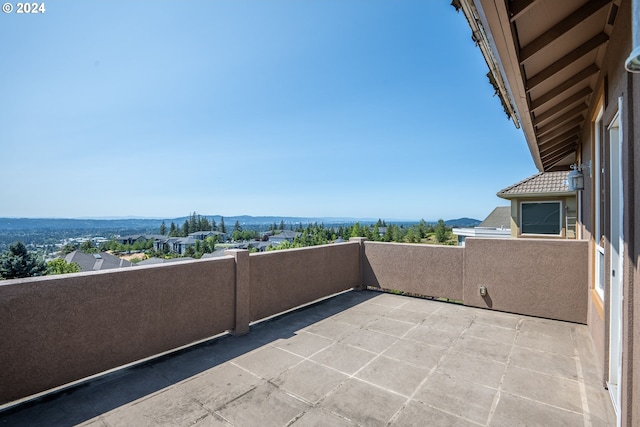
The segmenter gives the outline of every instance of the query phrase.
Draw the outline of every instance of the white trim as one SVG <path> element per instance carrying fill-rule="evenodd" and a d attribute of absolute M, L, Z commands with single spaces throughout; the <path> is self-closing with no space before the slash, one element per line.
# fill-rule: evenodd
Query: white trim
<path fill-rule="evenodd" d="M 602 214 L 601 210 L 602 174 L 602 161 L 601 157 L 602 139 L 602 119 L 605 109 L 601 106 L 598 111 L 594 125 L 594 162 L 593 169 L 595 197 L 595 212 L 594 219 L 595 225 L 594 229 L 595 253 L 595 261 L 596 271 L 594 279 L 594 289 L 604 303 L 604 248 L 601 244 L 601 238 L 603 230 L 601 230 L 601 218 Z"/>
<path fill-rule="evenodd" d="M 621 410 L 622 357 L 623 347 L 623 329 L 624 325 L 622 316 L 623 308 L 623 280 L 624 276 L 623 265 L 624 238 L 623 229 L 624 198 L 623 193 L 622 147 L 623 139 L 621 111 L 622 111 L 622 96 L 618 100 L 618 110 L 607 129 L 610 137 L 610 192 L 611 196 L 610 200 L 611 222 L 610 226 L 611 254 L 610 279 L 610 293 L 609 306 L 610 310 L 609 349 L 609 380 L 610 388 L 616 413 L 617 425 L 620 426 L 622 417 Z"/>

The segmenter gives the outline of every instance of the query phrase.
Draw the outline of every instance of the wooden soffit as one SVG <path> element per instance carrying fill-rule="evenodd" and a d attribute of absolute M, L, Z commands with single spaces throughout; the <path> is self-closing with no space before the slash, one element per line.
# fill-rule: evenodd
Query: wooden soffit
<path fill-rule="evenodd" d="M 506 34 L 513 42 L 522 85 L 526 94 L 526 105 L 529 111 L 520 111 L 520 115 L 528 114 L 527 120 L 521 120 L 530 124 L 531 129 L 525 129 L 538 145 L 537 155 L 544 171 L 557 170 L 575 160 L 582 132 L 588 124 L 587 113 L 599 76 L 602 62 L 615 18 L 617 7 L 612 0 L 505 0 L 511 34 Z"/>

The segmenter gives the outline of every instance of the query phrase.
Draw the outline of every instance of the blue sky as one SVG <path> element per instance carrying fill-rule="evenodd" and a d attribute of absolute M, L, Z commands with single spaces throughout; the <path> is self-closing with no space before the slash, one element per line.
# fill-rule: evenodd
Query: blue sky
<path fill-rule="evenodd" d="M 479 50 L 474 46 L 466 19 L 445 1 L 402 0 L 339 0 L 89 1 L 45 1 L 46 13 L 38 15 L 1 14 L 0 37 L 3 41 L 0 74 L 0 153 L 4 184 L 0 188 L 0 217 L 101 217 L 114 216 L 179 217 L 196 210 L 200 214 L 353 217 L 396 219 L 483 218 L 497 205 L 509 204 L 495 196 L 497 191 L 536 172 L 521 131 L 507 119 L 485 75 L 488 69 Z"/>

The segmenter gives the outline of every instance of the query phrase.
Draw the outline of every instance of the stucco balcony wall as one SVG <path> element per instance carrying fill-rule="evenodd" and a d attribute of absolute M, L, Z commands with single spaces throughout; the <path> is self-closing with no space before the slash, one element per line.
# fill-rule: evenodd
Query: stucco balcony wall
<path fill-rule="evenodd" d="M 234 292 L 234 260 L 230 256 L 225 258 L 154 266 L 6 281 L 0 285 L 0 403 L 4 403 L 40 392 L 216 335 L 234 327 L 235 296 Z"/>
<path fill-rule="evenodd" d="M 539 239 L 522 239 L 492 240 L 471 238 L 466 240 L 464 263 L 464 304 L 466 305 L 572 322 L 587 324 L 588 287 L 588 241 Z M 485 286 L 488 294 L 483 298 L 479 291 L 480 286 Z"/>
<path fill-rule="evenodd" d="M 437 298 L 462 301 L 466 305 L 586 324 L 588 282 L 587 278 L 588 242 L 549 240 L 511 240 L 469 239 L 465 248 L 372 242 L 357 239 L 346 243 L 250 255 L 247 251 L 231 251 L 223 258 L 144 267 L 7 281 L 0 284 L 0 342 L 4 344 L 0 356 L 0 405 L 215 336 L 228 330 L 241 335 L 251 332 L 248 323 L 266 318 L 351 288 L 380 288 Z M 488 297 L 479 296 L 478 286 L 487 286 Z"/>
<path fill-rule="evenodd" d="M 359 264 L 360 244 L 350 242 L 340 244 L 326 245 L 282 251 L 276 251 L 250 255 L 250 293 L 251 321 L 259 320 L 333 294 L 359 286 Z"/>
<path fill-rule="evenodd" d="M 364 284 L 369 287 L 401 291 L 430 297 L 463 300 L 463 263 L 464 247 L 422 245 L 391 243 L 371 242 L 365 241 L 363 274 L 364 278 Z"/>

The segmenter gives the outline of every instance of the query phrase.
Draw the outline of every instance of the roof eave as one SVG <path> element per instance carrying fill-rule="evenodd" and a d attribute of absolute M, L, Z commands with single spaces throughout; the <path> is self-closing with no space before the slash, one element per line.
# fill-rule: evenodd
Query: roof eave
<path fill-rule="evenodd" d="M 564 192 L 555 192 L 533 193 L 506 194 L 497 193 L 497 196 L 503 199 L 509 200 L 516 199 L 531 198 L 535 198 L 539 199 L 549 197 L 562 197 L 575 196 L 577 192 L 573 191 L 566 191 Z"/>
<path fill-rule="evenodd" d="M 520 66 L 515 48 L 516 44 L 511 31 L 509 17 L 505 2 L 496 2 L 492 0 L 461 0 L 462 9 L 473 30 L 474 26 L 474 19 L 471 6 L 475 7 L 486 37 L 487 46 L 482 46 L 482 41 L 478 42 L 487 63 L 497 82 L 501 94 L 506 104 L 510 104 L 514 110 L 512 117 L 516 126 L 522 128 L 533 160 L 536 167 L 540 172 L 544 170 L 541 159 L 534 127 L 529 110 L 526 92 Z"/>

